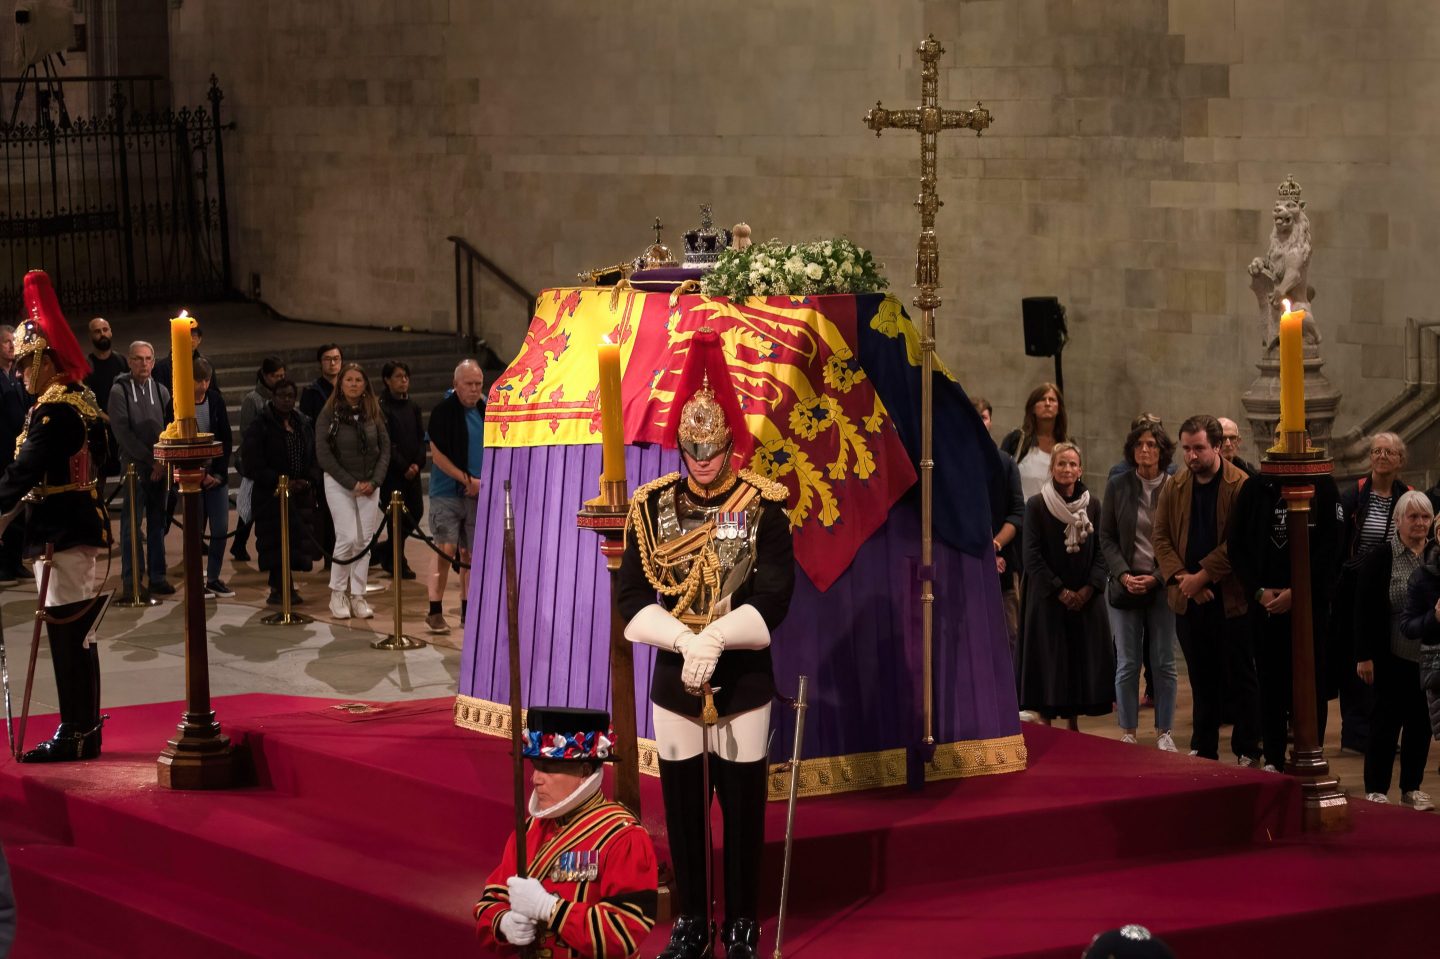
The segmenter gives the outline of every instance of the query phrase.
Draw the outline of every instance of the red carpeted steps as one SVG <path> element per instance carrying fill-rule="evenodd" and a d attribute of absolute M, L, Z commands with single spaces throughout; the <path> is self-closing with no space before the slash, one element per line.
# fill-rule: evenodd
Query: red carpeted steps
<path fill-rule="evenodd" d="M 50 767 L 0 766 L 0 832 L 13 861 L 23 923 L 15 959 L 49 956 L 376 956 L 465 954 L 475 951 L 469 911 L 511 825 L 509 743 L 453 728 L 448 700 L 393 705 L 355 716 L 321 700 L 241 695 L 216 702 L 221 722 L 250 753 L 258 785 L 216 793 L 170 792 L 156 787 L 154 759 L 180 712 L 175 704 L 115 710 L 101 761 Z M 1440 849 L 1440 820 L 1405 810 L 1361 810 L 1356 833 L 1335 840 L 1299 836 L 1296 788 L 1289 779 L 1040 727 L 1025 727 L 1031 769 L 1022 774 L 931 784 L 918 794 L 899 789 L 803 800 L 798 810 L 790 955 L 1075 955 L 1095 930 L 1124 921 L 1146 921 L 1204 955 L 1271 938 L 1302 915 L 1323 913 L 1336 942 L 1354 942 L 1374 916 L 1408 930 L 1407 909 L 1434 905 L 1424 874 Z M 762 908 L 773 912 L 785 807 L 768 806 L 769 867 Z M 641 777 L 647 824 L 658 830 L 662 815 L 656 780 Z M 663 928 L 650 937 L 647 955 L 666 938 Z M 96 944 L 77 953 L 66 939 Z"/>
<path fill-rule="evenodd" d="M 108 858 L 61 845 L 7 845 L 23 928 L 13 959 L 73 957 L 91 959 L 110 956 L 195 957 L 234 959 L 262 956 L 272 959 L 310 959 L 321 956 L 381 957 L 398 953 L 355 949 L 348 934 L 330 935 L 314 921 L 306 902 L 293 902 L 282 912 L 261 910 L 240 896 L 226 894 L 224 875 L 193 885 L 155 875 L 139 848 L 124 859 Z M 62 905 L 68 922 L 36 925 L 30 916 Z"/>
<path fill-rule="evenodd" d="M 1062 871 L 999 884 L 956 876 L 949 881 L 882 894 L 847 910 L 794 915 L 785 953 L 799 956 L 888 955 L 898 941 L 907 943 L 905 955 L 1012 957 L 1016 959 L 1072 959 L 1095 932 L 1134 922 L 1156 929 L 1182 957 L 1287 955 L 1310 953 L 1341 956 L 1432 954 L 1433 917 L 1440 908 L 1440 877 L 1428 866 L 1440 857 L 1440 822 L 1409 810 L 1367 808 L 1362 801 L 1353 833 L 1324 839 L 1299 839 L 1192 860 L 1154 860 L 1111 869 Z"/>

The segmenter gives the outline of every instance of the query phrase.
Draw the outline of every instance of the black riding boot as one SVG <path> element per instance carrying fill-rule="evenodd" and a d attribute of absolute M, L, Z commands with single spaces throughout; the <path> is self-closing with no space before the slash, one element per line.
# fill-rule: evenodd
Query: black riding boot
<path fill-rule="evenodd" d="M 726 959 L 755 959 L 758 955 L 759 925 L 757 921 L 761 864 L 764 842 L 764 812 L 766 799 L 767 761 L 738 763 L 716 758 L 712 764 L 713 777 L 723 816 L 724 830 L 725 903 L 726 923 L 722 940 L 726 947 Z"/>
<path fill-rule="evenodd" d="M 62 722 L 53 736 L 22 755 L 21 761 L 30 763 L 76 761 L 96 758 L 100 755 L 102 718 L 99 711 L 100 685 L 98 651 L 95 647 L 85 648 L 84 641 L 101 608 L 101 603 L 86 601 L 47 608 L 47 614 L 62 620 L 84 610 L 85 614 L 76 622 L 46 624 L 54 668 Z"/>
<path fill-rule="evenodd" d="M 710 959 L 713 954 L 713 942 L 715 930 L 712 924 L 708 929 L 704 915 L 682 915 L 677 916 L 673 924 L 670 941 L 656 959 Z"/>
<path fill-rule="evenodd" d="M 659 959 L 709 959 L 713 954 L 714 925 L 707 925 L 707 879 L 705 869 L 705 819 L 709 811 L 709 797 L 704 794 L 703 757 L 698 756 L 678 761 L 659 760 L 659 765 L 666 822 L 675 881 L 677 912 L 669 944 L 660 954 Z"/>
<path fill-rule="evenodd" d="M 725 955 L 726 959 L 757 959 L 759 952 L 760 924 L 756 919 L 740 918 L 725 922 L 722 934 L 722 942 L 726 950 Z"/>

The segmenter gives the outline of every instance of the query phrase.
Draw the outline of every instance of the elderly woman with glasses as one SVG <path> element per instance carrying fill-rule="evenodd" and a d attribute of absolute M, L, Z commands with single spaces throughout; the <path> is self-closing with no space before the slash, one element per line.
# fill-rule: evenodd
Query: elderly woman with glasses
<path fill-rule="evenodd" d="M 1330 693 L 1334 695 L 1338 686 L 1341 718 L 1341 747 L 1364 754 L 1369 740 L 1369 718 L 1374 706 L 1374 692 L 1348 668 L 1357 642 L 1353 632 L 1354 600 L 1360 565 L 1370 551 L 1391 539 L 1395 531 L 1395 507 L 1400 497 L 1411 488 L 1398 477 L 1407 460 L 1406 444 L 1394 432 L 1380 432 L 1371 437 L 1369 451 L 1370 471 L 1340 498 L 1345 520 L 1345 536 L 1342 547 L 1342 567 L 1332 598 L 1332 616 Z"/>

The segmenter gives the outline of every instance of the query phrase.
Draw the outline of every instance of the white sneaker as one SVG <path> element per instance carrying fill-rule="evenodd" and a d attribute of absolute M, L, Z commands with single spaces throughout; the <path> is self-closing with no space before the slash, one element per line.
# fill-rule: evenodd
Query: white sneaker
<path fill-rule="evenodd" d="M 1137 737 L 1133 734 L 1127 733 L 1122 736 L 1121 742 L 1127 744 L 1137 744 Z"/>
<path fill-rule="evenodd" d="M 1379 804 L 1389 804 L 1389 800 L 1385 793 L 1371 792 L 1365 795 L 1366 800 Z"/>
<path fill-rule="evenodd" d="M 332 615 L 338 619 L 349 619 L 352 614 L 348 595 L 342 590 L 333 590 L 329 608 Z"/>
<path fill-rule="evenodd" d="M 1157 747 L 1159 750 L 1173 753 L 1177 751 L 1171 733 L 1167 731 L 1162 731 L 1157 738 Z"/>
<path fill-rule="evenodd" d="M 1401 803 L 1412 807 L 1417 811 L 1431 811 L 1435 809 L 1434 803 L 1428 794 L 1419 790 L 1401 792 Z"/>
<path fill-rule="evenodd" d="M 1189 757 L 1199 757 L 1198 750 L 1194 749 L 1190 749 L 1188 753 Z"/>
<path fill-rule="evenodd" d="M 1278 773 L 1282 771 L 1274 765 L 1266 763 L 1263 768 L 1263 771 L 1270 773 Z"/>
<path fill-rule="evenodd" d="M 365 599 L 360 596 L 349 596 L 349 602 L 350 612 L 356 618 L 368 619 L 374 617 L 373 610 Z"/>
<path fill-rule="evenodd" d="M 1037 723 L 1041 720 L 1039 714 L 1033 711 L 1027 710 L 1023 710 L 1019 712 L 1019 719 L 1023 722 L 1028 722 Z"/>
<path fill-rule="evenodd" d="M 1252 768 L 1256 767 L 1257 763 L 1256 759 L 1246 756 L 1237 757 L 1236 763 L 1238 767 L 1245 768 Z"/>

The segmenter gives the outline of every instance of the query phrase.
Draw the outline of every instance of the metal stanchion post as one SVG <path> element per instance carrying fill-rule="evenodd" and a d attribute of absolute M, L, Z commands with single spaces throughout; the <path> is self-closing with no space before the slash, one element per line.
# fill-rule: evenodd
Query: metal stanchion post
<path fill-rule="evenodd" d="M 402 529 L 403 499 L 400 491 L 396 490 L 392 494 L 389 505 L 392 552 L 392 587 L 394 607 L 392 634 L 372 643 L 372 648 L 387 650 L 402 650 L 426 647 L 426 642 L 403 634 L 402 594 L 403 549 L 404 537 Z"/>
<path fill-rule="evenodd" d="M 301 625 L 313 622 L 312 618 L 304 614 L 293 612 L 291 600 L 293 590 L 291 576 L 291 564 L 289 484 L 289 477 L 281 474 L 276 494 L 280 501 L 281 553 L 281 611 L 261 618 L 261 623 L 268 625 Z"/>
<path fill-rule="evenodd" d="M 140 579 L 142 573 L 138 538 L 139 534 L 136 506 L 136 498 L 138 494 L 138 477 L 133 463 L 127 464 L 123 480 L 126 486 L 126 501 L 125 508 L 128 516 L 129 540 L 128 544 L 122 544 L 122 548 L 128 549 L 130 557 L 131 585 L 129 595 L 113 603 L 118 608 L 146 608 L 160 604 L 159 600 L 143 594 L 140 587 Z M 155 518 L 151 517 L 150 521 L 154 522 Z"/>

